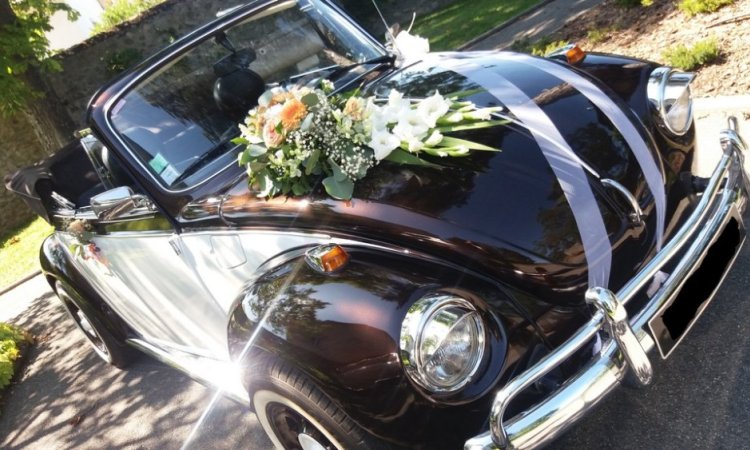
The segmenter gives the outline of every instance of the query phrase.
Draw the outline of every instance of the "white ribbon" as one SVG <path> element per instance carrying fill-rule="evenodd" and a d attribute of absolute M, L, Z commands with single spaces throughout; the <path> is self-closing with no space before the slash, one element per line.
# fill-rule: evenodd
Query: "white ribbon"
<path fill-rule="evenodd" d="M 501 75 L 491 70 L 470 61 L 452 60 L 443 60 L 441 65 L 460 74 L 483 88 L 500 102 L 527 127 L 538 144 L 559 182 L 570 208 L 579 231 L 588 268 L 588 279 L 589 287 L 608 287 L 612 259 L 611 246 L 602 216 L 582 164 L 550 119 L 533 100 L 520 89 Z"/>
<path fill-rule="evenodd" d="M 615 102 L 597 86 L 585 77 L 552 61 L 523 54 L 501 52 L 496 54 L 506 60 L 514 61 L 540 69 L 567 83 L 579 91 L 603 112 L 621 133 L 637 160 L 644 175 L 647 184 L 654 198 L 657 218 L 656 233 L 657 251 L 662 248 L 666 214 L 666 198 L 664 180 L 661 173 L 659 161 L 654 158 L 645 141 L 632 122 Z"/>

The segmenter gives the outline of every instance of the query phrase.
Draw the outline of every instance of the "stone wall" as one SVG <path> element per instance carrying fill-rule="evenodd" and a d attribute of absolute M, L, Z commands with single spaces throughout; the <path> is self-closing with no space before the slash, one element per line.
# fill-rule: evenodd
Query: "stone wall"
<path fill-rule="evenodd" d="M 29 165 L 47 156 L 52 152 L 66 143 L 68 138 L 57 123 L 45 113 L 50 107 L 45 99 L 32 104 L 30 108 L 9 118 L 0 117 L 0 180 L 4 179 L 5 175 L 13 173 L 19 168 Z M 4 187 L 0 187 L 0 236 L 4 236 L 9 231 L 17 227 L 24 225 L 33 219 L 35 215 L 23 202 L 19 197 L 8 191 Z"/>
<path fill-rule="evenodd" d="M 178 38 L 215 18 L 217 12 L 226 8 L 229 3 L 224 0 L 171 0 L 152 9 L 137 21 L 124 24 L 114 31 L 99 35 L 62 53 L 58 57 L 64 68 L 63 72 L 46 75 L 47 81 L 68 112 L 70 117 L 78 126 L 82 126 L 86 107 L 90 99 L 99 87 L 115 76 L 120 71 L 161 49 Z"/>
<path fill-rule="evenodd" d="M 224 0 L 168 0 L 134 21 L 123 24 L 112 32 L 101 34 L 56 56 L 64 68 L 63 72 L 43 75 L 42 88 L 48 93 L 44 103 L 35 103 L 27 113 L 22 113 L 11 119 L 0 119 L 0 178 L 49 154 L 69 140 L 75 130 L 84 127 L 84 114 L 88 102 L 97 89 L 124 69 L 157 51 L 182 36 L 215 18 L 218 11 L 237 4 Z M 377 0 L 387 23 L 399 22 L 406 27 L 411 20 L 413 11 L 421 17 L 456 0 Z M 0 187 L 0 232 L 22 225 L 34 216 L 13 194 Z M 382 38 L 386 31 L 370 0 L 335 0 L 376 37 Z M 57 123 L 48 118 L 50 114 L 58 117 Z M 44 111 L 51 112 L 45 117 Z"/>
<path fill-rule="evenodd" d="M 64 68 L 64 72 L 47 75 L 47 81 L 66 109 L 73 122 L 82 126 L 86 106 L 92 95 L 99 87 L 122 70 L 141 59 L 154 53 L 169 43 L 215 18 L 217 12 L 232 5 L 224 0 L 170 0 L 153 9 L 137 21 L 125 24 L 110 33 L 99 35 L 64 52 L 58 57 Z M 420 17 L 456 0 L 377 0 L 388 23 L 399 22 L 407 26 L 415 10 Z M 383 25 L 369 0 L 337 0 L 340 4 L 361 22 L 374 35 L 381 37 L 385 34 Z"/>

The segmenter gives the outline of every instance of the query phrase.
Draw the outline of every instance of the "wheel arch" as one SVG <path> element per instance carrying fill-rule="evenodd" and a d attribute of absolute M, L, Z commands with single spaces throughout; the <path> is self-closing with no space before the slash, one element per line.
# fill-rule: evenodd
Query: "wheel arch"
<path fill-rule="evenodd" d="M 247 285 L 235 301 L 228 324 L 228 339 L 232 358 L 241 364 L 246 387 L 254 374 L 247 372 L 251 359 L 260 352 L 289 362 L 306 374 L 335 402 L 361 426 L 375 435 L 400 445 L 412 446 L 445 434 L 435 432 L 443 428 L 442 420 L 451 421 L 458 444 L 464 430 L 467 437 L 484 421 L 491 397 L 491 389 L 506 372 L 504 359 L 508 342 L 503 336 L 495 336 L 500 343 L 492 349 L 486 375 L 478 380 L 471 399 L 454 405 L 452 412 L 423 393 L 407 379 L 400 362 L 399 340 L 402 320 L 414 302 L 431 292 L 442 290 L 476 299 L 489 317 L 502 310 L 502 319 L 521 322 L 525 320 L 497 284 L 446 262 L 411 254 L 356 246 L 344 246 L 350 257 L 349 264 L 339 273 L 322 274 L 308 266 L 301 251 L 283 258 Z M 426 421 L 428 415 L 438 420 Z M 461 419 L 455 420 L 457 410 Z"/>
<path fill-rule="evenodd" d="M 123 342 L 133 334 L 130 328 L 117 315 L 95 289 L 91 283 L 76 267 L 71 259 L 73 256 L 63 247 L 63 243 L 53 233 L 43 241 L 40 251 L 40 263 L 43 275 L 53 291 L 58 296 L 56 282 L 61 283 L 67 293 L 76 304 L 80 308 L 88 315 L 92 316 L 108 330 L 118 341 Z"/>

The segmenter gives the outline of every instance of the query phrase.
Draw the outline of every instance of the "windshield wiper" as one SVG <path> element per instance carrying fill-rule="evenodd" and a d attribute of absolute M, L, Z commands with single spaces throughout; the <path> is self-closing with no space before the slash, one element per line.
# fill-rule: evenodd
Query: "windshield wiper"
<path fill-rule="evenodd" d="M 350 70 L 357 67 L 365 65 L 374 64 L 382 64 L 387 63 L 392 66 L 395 62 L 396 59 L 394 55 L 383 55 L 378 57 L 344 66 L 339 67 L 330 73 L 326 78 L 333 79 Z"/>
<path fill-rule="evenodd" d="M 225 146 L 235 137 L 239 130 L 237 126 L 233 126 L 225 132 L 224 132 L 219 141 L 214 147 L 199 157 L 185 169 L 183 173 L 178 176 L 171 184 L 170 186 L 174 186 L 196 172 L 205 165 L 206 162 L 211 158 L 226 151 Z"/>

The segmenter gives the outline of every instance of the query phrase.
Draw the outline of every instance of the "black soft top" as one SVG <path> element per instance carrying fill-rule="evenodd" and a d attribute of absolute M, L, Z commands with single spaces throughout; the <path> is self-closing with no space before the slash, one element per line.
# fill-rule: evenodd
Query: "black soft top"
<path fill-rule="evenodd" d="M 4 183 L 8 190 L 19 195 L 34 212 L 49 222 L 53 205 L 51 195 L 53 191 L 74 203 L 79 207 L 88 204 L 92 192 L 100 190 L 100 181 L 80 142 L 74 140 L 53 154 L 28 167 L 20 169 L 13 173 L 5 176 Z"/>

